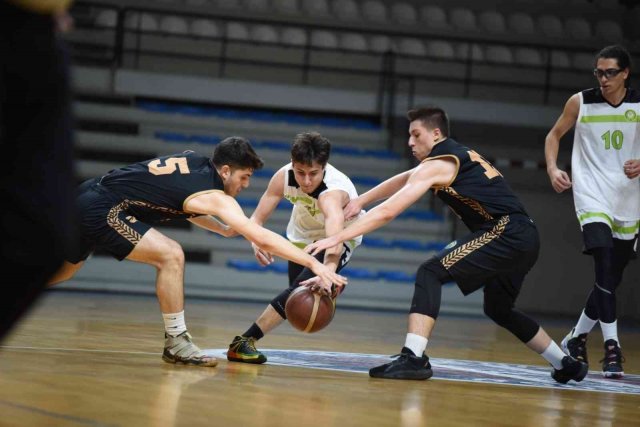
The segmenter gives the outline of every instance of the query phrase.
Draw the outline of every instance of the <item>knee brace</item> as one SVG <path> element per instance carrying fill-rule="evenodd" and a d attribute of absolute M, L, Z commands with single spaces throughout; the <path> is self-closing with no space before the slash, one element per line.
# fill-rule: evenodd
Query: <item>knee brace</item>
<path fill-rule="evenodd" d="M 521 342 L 526 343 L 530 341 L 537 333 L 540 327 L 538 323 L 522 312 L 514 308 L 513 301 L 507 294 L 502 295 L 490 294 L 485 293 L 485 297 L 483 307 L 484 313 L 498 325 L 506 329 L 516 336 Z"/>
<path fill-rule="evenodd" d="M 287 319 L 285 312 L 285 305 L 288 298 L 291 293 L 296 287 L 290 287 L 283 291 L 270 302 L 271 306 L 274 308 L 283 319 Z"/>
<path fill-rule="evenodd" d="M 435 319 L 439 313 L 441 298 L 441 288 L 443 284 L 452 280 L 451 276 L 441 264 L 437 258 L 434 257 L 420 265 L 417 272 L 414 293 L 410 310 L 410 313 L 417 313 L 429 316 Z"/>
<path fill-rule="evenodd" d="M 605 323 L 610 323 L 616 320 L 616 301 L 615 290 L 621 279 L 622 275 L 622 268 L 614 268 L 615 265 L 613 248 L 606 248 L 596 248 L 592 250 L 594 259 L 596 282 L 594 286 L 593 294 L 598 313 L 598 318 Z"/>

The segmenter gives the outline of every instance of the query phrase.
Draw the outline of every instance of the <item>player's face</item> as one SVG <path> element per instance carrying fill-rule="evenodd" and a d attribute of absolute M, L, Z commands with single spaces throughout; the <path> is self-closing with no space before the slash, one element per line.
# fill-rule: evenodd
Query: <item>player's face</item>
<path fill-rule="evenodd" d="M 309 194 L 314 192 L 320 185 L 324 176 L 324 167 L 316 162 L 314 161 L 310 166 L 302 163 L 293 162 L 293 170 L 296 181 L 300 186 L 300 189 L 305 193 Z"/>
<path fill-rule="evenodd" d="M 628 77 L 629 69 L 620 69 L 617 59 L 613 58 L 599 58 L 596 64 L 596 68 L 594 72 L 599 83 L 603 94 L 612 93 L 620 89 L 624 86 L 626 78 Z M 618 73 L 614 76 L 612 74 L 614 73 Z"/>
<path fill-rule="evenodd" d="M 229 168 L 226 172 L 221 173 L 224 183 L 225 193 L 235 198 L 241 191 L 249 186 L 251 177 L 253 173 L 253 169 L 233 169 Z M 223 168 L 228 166 L 225 165 Z"/>
<path fill-rule="evenodd" d="M 410 123 L 408 144 L 414 157 L 421 161 L 428 156 L 436 143 L 442 138 L 442 134 L 438 128 L 431 130 L 425 127 L 421 120 L 415 120 Z"/>

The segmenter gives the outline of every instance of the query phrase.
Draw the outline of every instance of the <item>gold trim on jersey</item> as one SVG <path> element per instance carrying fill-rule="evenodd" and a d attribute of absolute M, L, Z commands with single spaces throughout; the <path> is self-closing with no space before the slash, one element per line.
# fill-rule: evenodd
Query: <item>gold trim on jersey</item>
<path fill-rule="evenodd" d="M 421 164 L 432 160 L 439 159 L 447 157 L 453 158 L 455 160 L 456 164 L 456 171 L 449 183 L 443 186 L 438 185 L 434 185 L 433 188 L 437 190 L 437 189 L 445 187 L 449 187 L 455 180 L 456 179 L 459 172 L 460 165 L 460 161 L 458 157 L 452 154 L 444 154 L 446 155 L 442 155 L 433 157 L 428 157 L 421 161 Z"/>
<path fill-rule="evenodd" d="M 194 215 L 194 214 L 165 207 L 157 206 L 146 202 L 138 201 L 131 201 L 127 200 L 128 204 L 130 205 L 142 207 L 153 210 L 159 211 L 170 214 L 177 215 L 184 215 L 182 214 Z"/>
<path fill-rule="evenodd" d="M 490 230 L 484 233 L 480 236 L 462 245 L 446 255 L 441 261 L 441 263 L 446 269 L 450 269 L 455 264 L 469 254 L 496 239 L 504 232 L 505 228 L 509 221 L 509 215 L 501 217 L 497 224 Z"/>
<path fill-rule="evenodd" d="M 130 202 L 126 200 L 111 208 L 107 216 L 107 222 L 111 228 L 112 228 L 119 234 L 136 246 L 143 236 L 119 218 L 119 213 L 129 208 Z"/>
<path fill-rule="evenodd" d="M 223 190 L 217 189 L 212 189 L 210 190 L 206 190 L 194 193 L 188 196 L 184 201 L 182 206 L 185 213 L 191 213 L 186 208 L 186 204 L 191 200 L 194 198 L 204 194 L 208 194 L 216 192 L 221 192 L 225 194 Z"/>
<path fill-rule="evenodd" d="M 451 187 L 445 187 L 440 189 L 446 193 L 457 199 L 472 209 L 479 214 L 485 219 L 490 220 L 495 218 L 485 210 L 480 203 L 475 200 L 466 197 L 459 194 Z"/>

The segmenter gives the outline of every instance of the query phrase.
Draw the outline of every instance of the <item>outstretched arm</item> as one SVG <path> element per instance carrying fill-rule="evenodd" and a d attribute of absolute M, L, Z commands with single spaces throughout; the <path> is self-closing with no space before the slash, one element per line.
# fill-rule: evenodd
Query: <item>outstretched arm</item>
<path fill-rule="evenodd" d="M 454 178 L 457 171 L 457 165 L 449 159 L 438 159 L 423 163 L 415 168 L 404 186 L 392 196 L 382 203 L 371 210 L 365 215 L 336 235 L 319 241 L 307 246 L 304 251 L 314 254 L 344 241 L 380 228 L 417 201 L 423 195 L 434 185 L 446 185 Z"/>
<path fill-rule="evenodd" d="M 396 175 L 379 184 L 375 187 L 364 193 L 355 199 L 351 200 L 344 208 L 343 213 L 346 220 L 356 217 L 365 206 L 367 206 L 376 201 L 388 198 L 397 192 L 404 186 L 415 169 L 415 168 Z"/>
<path fill-rule="evenodd" d="M 560 193 L 570 188 L 572 184 L 568 174 L 557 167 L 557 159 L 560 140 L 565 133 L 574 126 L 578 118 L 580 105 L 580 94 L 575 94 L 569 98 L 565 105 L 564 109 L 557 121 L 545 138 L 545 157 L 547 166 L 547 170 L 552 186 L 556 192 Z"/>
<path fill-rule="evenodd" d="M 185 207 L 187 211 L 195 213 L 214 215 L 218 217 L 246 238 L 260 247 L 283 258 L 309 268 L 322 279 L 325 284 L 329 285 L 333 283 L 340 285 L 346 284 L 346 279 L 333 271 L 277 234 L 264 228 L 247 218 L 236 200 L 220 191 L 203 194 L 188 201 Z"/>
<path fill-rule="evenodd" d="M 349 200 L 349 196 L 347 192 L 340 190 L 334 190 L 323 193 L 318 200 L 318 205 L 324 217 L 325 225 L 325 235 L 330 236 L 335 235 L 344 229 L 344 218 L 342 208 Z M 334 246 L 327 248 L 324 254 L 324 264 L 333 271 L 337 270 L 342 252 L 342 244 L 339 243 Z M 342 291 L 341 285 L 336 289 L 332 289 L 331 287 L 322 285 L 315 276 L 300 283 L 301 285 L 310 287 L 315 291 L 321 291 L 328 295 L 339 295 Z"/>
<path fill-rule="evenodd" d="M 281 169 L 274 174 L 251 217 L 251 220 L 259 225 L 263 225 L 273 212 L 284 196 L 284 169 Z M 252 242 L 252 247 L 255 257 L 262 266 L 266 266 L 270 264 L 274 261 L 273 255 Z"/>
<path fill-rule="evenodd" d="M 205 229 L 216 233 L 221 235 L 225 237 L 232 237 L 237 235 L 238 233 L 233 230 L 232 228 L 218 220 L 218 219 L 212 216 L 208 215 L 203 215 L 192 218 L 189 218 L 188 221 L 200 227 Z"/>
<path fill-rule="evenodd" d="M 339 190 L 336 190 L 323 193 L 318 200 L 319 207 L 324 216 L 325 222 L 325 232 L 326 236 L 332 236 L 340 232 L 344 229 L 344 218 L 342 209 L 349 199 L 348 195 L 345 191 Z M 326 249 L 324 257 L 324 264 L 336 271 L 342 251 L 342 245 L 340 244 Z"/>

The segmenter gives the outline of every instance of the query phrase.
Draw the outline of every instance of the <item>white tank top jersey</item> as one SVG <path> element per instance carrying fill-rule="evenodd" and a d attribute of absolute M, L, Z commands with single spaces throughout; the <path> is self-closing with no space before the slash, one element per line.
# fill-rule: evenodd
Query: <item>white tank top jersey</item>
<path fill-rule="evenodd" d="M 318 205 L 319 196 L 329 191 L 340 190 L 347 192 L 351 200 L 358 197 L 355 186 L 348 177 L 330 164 L 326 165 L 323 179 L 320 185 L 311 195 L 301 191 L 295 178 L 291 163 L 281 167 L 285 174 L 284 191 L 284 197 L 293 204 L 292 213 L 287 228 L 287 238 L 293 243 L 301 247 L 326 237 L 324 216 Z M 351 250 L 360 245 L 362 241 L 362 235 L 345 242 Z M 357 219 L 357 218 L 345 222 L 345 227 Z M 363 210 L 358 217 L 362 216 L 366 212 Z"/>
<path fill-rule="evenodd" d="M 630 87 L 623 101 L 617 107 L 610 104 L 603 98 L 599 87 L 581 91 L 579 115 L 575 127 L 572 157 L 572 169 L 573 191 L 575 207 L 581 226 L 591 222 L 606 222 L 614 229 L 614 222 L 623 222 L 637 230 L 637 223 L 640 218 L 640 178 L 630 179 L 624 174 L 623 165 L 627 160 L 640 158 L 640 93 Z"/>

